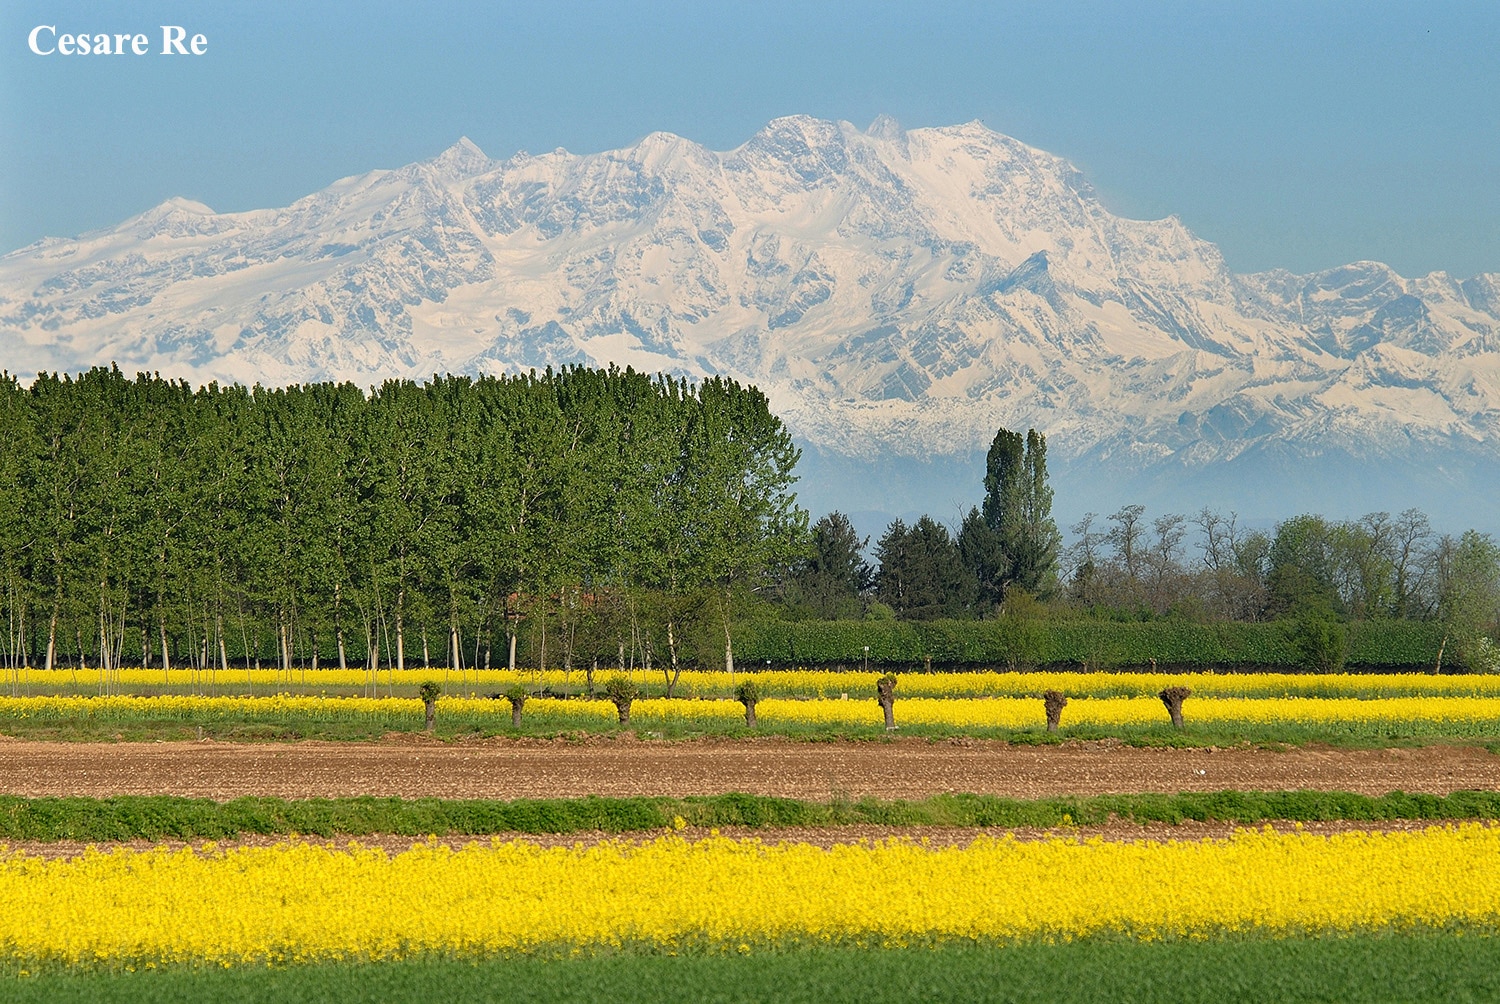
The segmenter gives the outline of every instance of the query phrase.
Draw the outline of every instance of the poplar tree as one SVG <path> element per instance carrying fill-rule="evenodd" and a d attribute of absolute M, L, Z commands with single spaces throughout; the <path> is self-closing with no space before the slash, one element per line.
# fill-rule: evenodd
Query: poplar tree
<path fill-rule="evenodd" d="M 987 453 L 982 515 L 985 525 L 998 536 L 999 550 L 1003 560 L 997 579 L 1001 596 L 1011 586 L 1042 596 L 1052 591 L 1055 583 L 1055 570 L 1061 537 L 1051 515 L 1053 493 L 1047 482 L 1045 437 L 1032 428 L 1026 435 L 1000 428 Z"/>

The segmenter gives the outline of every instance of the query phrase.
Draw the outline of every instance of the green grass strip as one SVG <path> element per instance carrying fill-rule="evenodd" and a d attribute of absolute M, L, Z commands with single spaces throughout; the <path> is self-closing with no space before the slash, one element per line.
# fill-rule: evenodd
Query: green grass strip
<path fill-rule="evenodd" d="M 1274 1001 L 1286 1002 L 1473 1001 L 1500 999 L 1500 939 L 1479 934 L 1421 933 L 1318 938 L 1255 939 L 1152 943 L 1099 940 L 1059 945 L 959 946 L 930 950 L 816 950 L 731 956 L 662 957 L 627 954 L 571 960 L 424 960 L 393 963 L 320 965 L 287 968 L 181 969 L 128 973 L 89 972 L 0 977 L 0 995 L 15 1004 L 50 1002 L 324 1001 L 329 1002 L 555 1002 L 589 1000 L 632 1002 L 681 1000 L 811 1002 L 981 1001 L 1020 1004 L 1055 1001 L 1144 1003 L 1171 1002 Z"/>
<path fill-rule="evenodd" d="M 465 836 L 499 833 L 562 834 L 590 831 L 621 833 L 671 827 L 676 816 L 698 827 L 811 827 L 856 824 L 1006 828 L 1101 825 L 1115 818 L 1139 823 L 1313 821 L 1451 820 L 1500 818 L 1500 792 L 1462 791 L 1443 796 L 1394 792 L 1379 796 L 1317 791 L 1258 792 L 1225 791 L 1206 793 L 1118 795 L 1021 800 L 985 795 L 942 795 L 919 801 L 837 800 L 827 803 L 742 794 L 672 798 L 612 798 L 592 796 L 572 799 L 466 800 L 363 798 L 294 800 L 254 797 L 225 802 L 169 796 L 120 796 L 109 798 L 27 798 L 0 795 L 0 841 L 119 841 L 137 839 L 227 839 L 249 834 Z"/>

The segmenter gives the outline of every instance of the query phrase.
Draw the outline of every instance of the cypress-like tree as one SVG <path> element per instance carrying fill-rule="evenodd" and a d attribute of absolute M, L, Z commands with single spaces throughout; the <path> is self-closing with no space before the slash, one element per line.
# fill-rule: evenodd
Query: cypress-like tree
<path fill-rule="evenodd" d="M 1045 596 L 1053 590 L 1060 535 L 1050 513 L 1053 494 L 1047 482 L 1045 437 L 1032 428 L 1025 436 L 1003 428 L 999 429 L 987 454 L 982 515 L 985 524 L 998 535 L 1004 568 L 999 575 L 999 593 L 1013 586 Z"/>

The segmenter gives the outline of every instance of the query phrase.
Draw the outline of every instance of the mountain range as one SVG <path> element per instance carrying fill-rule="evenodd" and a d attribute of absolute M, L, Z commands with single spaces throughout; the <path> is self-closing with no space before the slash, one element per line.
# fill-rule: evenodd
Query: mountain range
<path fill-rule="evenodd" d="M 1374 261 L 1313 273 L 1231 273 L 1217 248 L 1173 218 L 1142 222 L 1113 215 L 1068 161 L 974 124 L 906 130 L 884 116 L 868 127 L 796 116 L 776 119 L 738 148 L 722 153 L 662 132 L 623 149 L 579 156 L 561 150 L 494 161 L 465 138 L 432 160 L 343 179 L 284 208 L 225 213 L 176 198 L 109 229 L 36 243 L 0 258 L 0 366 L 18 376 L 111 363 L 188 379 L 273 383 L 514 372 L 533 367 L 611 363 L 696 377 L 722 373 L 760 386 L 804 447 L 802 498 L 811 510 L 924 511 L 949 519 L 981 493 L 982 454 L 998 426 L 1046 432 L 1060 518 L 1135 502 L 1181 511 L 1206 505 L 1270 519 L 1310 509 L 1338 516 L 1417 505 L 1455 527 L 1500 525 L 1500 274 L 1406 278 Z"/>

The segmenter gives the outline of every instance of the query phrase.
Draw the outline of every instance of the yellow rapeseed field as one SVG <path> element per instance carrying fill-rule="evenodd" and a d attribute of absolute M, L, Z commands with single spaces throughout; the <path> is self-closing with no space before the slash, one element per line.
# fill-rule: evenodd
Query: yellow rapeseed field
<path fill-rule="evenodd" d="M 327 722 L 349 721 L 405 729 L 421 727 L 423 703 L 415 698 L 332 697 L 282 694 L 257 697 L 213 697 L 190 695 L 82 697 L 78 696 L 0 697 L 0 720 L 84 721 L 89 720 L 214 722 L 218 721 Z M 1280 723 L 1314 725 L 1405 723 L 1468 725 L 1500 722 L 1500 698 L 1470 697 L 1315 698 L 1311 697 L 1220 698 L 1193 696 L 1184 707 L 1189 723 L 1268 725 Z M 961 699 L 902 696 L 899 690 L 895 716 L 900 724 L 967 728 L 1033 729 L 1046 723 L 1040 699 L 1007 697 Z M 844 699 L 765 698 L 756 705 L 761 726 L 882 726 L 882 711 L 873 699 Z M 631 724 L 644 729 L 670 724 L 688 727 L 731 726 L 743 723 L 743 708 L 737 701 L 643 698 L 633 704 Z M 1063 713 L 1063 726 L 1157 726 L 1168 721 L 1164 706 L 1154 697 L 1074 698 Z M 616 719 L 616 708 L 610 702 L 536 697 L 527 701 L 524 713 L 529 721 L 556 728 L 608 728 Z M 509 703 L 485 698 L 443 697 L 439 703 L 439 720 L 454 719 L 500 729 L 510 724 Z"/>
<path fill-rule="evenodd" d="M 1500 696 L 1500 675 L 1242 673 L 1030 672 L 899 673 L 899 694 L 908 697 L 1034 697 L 1051 688 L 1075 697 L 1151 696 L 1168 686 L 1188 686 L 1198 696 L 1277 697 Z M 440 682 L 448 693 L 479 694 L 501 692 L 518 683 L 534 692 L 584 689 L 586 676 L 582 670 L 515 670 L 381 669 L 374 675 L 363 669 L 293 669 L 165 670 L 121 668 L 110 673 L 111 687 L 128 690 L 207 690 L 221 694 L 264 693 L 285 690 L 339 690 L 413 688 L 428 680 Z M 720 671 L 683 671 L 675 693 L 677 697 L 729 697 L 737 684 L 753 678 L 763 696 L 873 698 L 878 672 L 796 669 L 730 674 Z M 0 687 L 97 692 L 104 682 L 99 669 L 30 669 L 0 671 Z M 611 676 L 625 675 L 650 693 L 662 693 L 667 679 L 661 670 L 621 672 L 601 669 L 595 676 L 596 688 Z"/>
<path fill-rule="evenodd" d="M 462 957 L 641 946 L 653 950 L 743 951 L 776 945 L 846 943 L 887 946 L 980 940 L 1071 939 L 1108 932 L 1146 939 L 1245 932 L 1275 935 L 1448 925 L 1493 925 L 1500 917 L 1500 827 L 1466 824 L 1417 832 L 1314 834 L 1251 829 L 1219 841 L 1127 843 L 1058 838 L 1035 841 L 981 837 L 967 847 L 932 848 L 907 840 L 823 848 L 713 837 L 694 842 L 670 835 L 642 844 L 613 843 L 555 848 L 499 840 L 456 850 L 429 842 L 392 856 L 380 850 L 292 843 L 260 848 L 90 851 L 79 858 L 49 860 L 17 853 L 0 855 L 0 952 L 18 960 L 71 964 L 210 963 L 400 958 L 430 953 Z"/>

